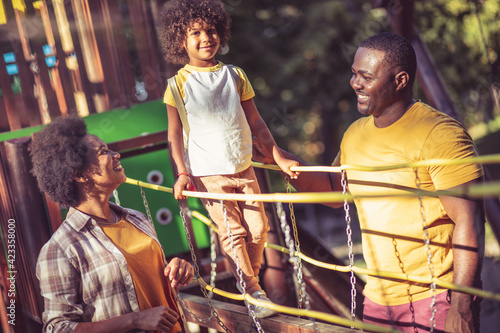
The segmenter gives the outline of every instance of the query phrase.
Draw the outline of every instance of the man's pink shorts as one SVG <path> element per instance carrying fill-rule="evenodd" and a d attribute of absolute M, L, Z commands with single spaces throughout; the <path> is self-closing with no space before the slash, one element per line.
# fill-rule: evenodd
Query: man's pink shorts
<path fill-rule="evenodd" d="M 430 320 L 432 315 L 432 311 L 431 307 L 432 297 L 406 304 L 393 306 L 380 305 L 372 301 L 365 297 L 364 301 L 363 320 L 366 323 L 375 324 L 389 327 L 393 327 L 404 332 L 412 333 L 419 332 L 430 332 Z M 440 333 L 444 333 L 444 327 L 447 314 L 450 307 L 451 300 L 448 296 L 448 292 L 442 292 L 436 296 L 436 313 L 435 315 L 436 325 L 433 332 Z"/>

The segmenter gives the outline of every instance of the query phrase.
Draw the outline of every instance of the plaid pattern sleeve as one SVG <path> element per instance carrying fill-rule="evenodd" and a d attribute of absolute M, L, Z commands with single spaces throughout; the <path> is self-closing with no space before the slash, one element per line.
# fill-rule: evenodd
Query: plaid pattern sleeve
<path fill-rule="evenodd" d="M 96 322 L 132 312 L 136 312 L 140 310 L 129 269 L 125 258 L 90 217 L 78 211 L 71 209 L 65 221 L 41 250 L 37 264 L 37 276 L 40 281 L 40 288 L 44 301 L 45 309 L 43 315 L 44 328 L 42 332 L 71 332 L 79 322 Z M 137 212 L 116 206 L 119 211 L 133 223 L 153 238 L 157 239 L 154 231 L 144 218 Z"/>
<path fill-rule="evenodd" d="M 40 280 L 40 287 L 44 302 L 45 311 L 43 312 L 44 331 L 51 332 L 71 332 L 81 318 L 83 311 L 82 305 L 77 303 L 79 283 L 79 273 L 64 255 L 63 251 L 55 244 L 48 243 L 42 250 L 39 256 L 37 264 L 37 275 Z"/>

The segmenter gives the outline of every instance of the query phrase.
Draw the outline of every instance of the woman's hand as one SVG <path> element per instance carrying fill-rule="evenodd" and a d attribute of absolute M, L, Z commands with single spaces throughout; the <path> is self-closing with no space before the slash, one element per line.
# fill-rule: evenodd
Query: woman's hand
<path fill-rule="evenodd" d="M 155 331 L 168 332 L 172 329 L 179 319 L 179 316 L 177 312 L 166 306 L 162 305 L 163 306 L 159 306 L 141 311 L 136 314 L 135 323 L 136 321 L 135 327 L 142 330 L 151 331 L 151 330 Z"/>
<path fill-rule="evenodd" d="M 88 332 L 99 333 L 129 332 L 136 329 L 147 331 L 153 331 L 170 332 L 179 319 L 179 313 L 168 307 L 163 305 L 137 312 L 133 312 L 96 322 L 79 322 L 73 331 L 75 333 L 84 333 Z"/>
<path fill-rule="evenodd" d="M 183 259 L 177 258 L 173 258 L 168 264 L 165 268 L 164 275 L 170 279 L 171 283 L 171 287 L 175 289 L 181 286 L 185 286 L 189 284 L 194 276 L 194 269 L 190 263 Z"/>

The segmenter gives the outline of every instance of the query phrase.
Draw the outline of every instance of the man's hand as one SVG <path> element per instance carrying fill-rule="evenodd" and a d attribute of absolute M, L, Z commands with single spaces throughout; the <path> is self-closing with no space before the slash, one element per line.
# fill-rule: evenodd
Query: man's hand
<path fill-rule="evenodd" d="M 194 270 L 191 264 L 185 260 L 178 258 L 173 258 L 168 264 L 165 268 L 164 275 L 170 279 L 171 283 L 171 287 L 175 289 L 176 288 L 181 286 L 185 286 L 190 283 L 194 275 Z"/>
<path fill-rule="evenodd" d="M 460 311 L 452 307 L 449 311 L 445 323 L 445 331 L 452 333 L 477 333 L 475 331 L 472 311 L 470 308 L 466 311 Z"/>

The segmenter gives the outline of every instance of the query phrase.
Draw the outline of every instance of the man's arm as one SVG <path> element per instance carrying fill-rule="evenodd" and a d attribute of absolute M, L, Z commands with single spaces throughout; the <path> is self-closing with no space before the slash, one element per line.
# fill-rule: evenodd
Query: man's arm
<path fill-rule="evenodd" d="M 441 203 L 448 215 L 455 224 L 452 241 L 453 251 L 453 283 L 459 285 L 474 287 L 478 287 L 474 283 L 478 281 L 483 257 L 484 235 L 484 224 L 482 203 L 477 201 L 461 198 L 449 196 L 440 196 Z M 473 296 L 454 291 L 453 290 L 451 300 L 451 306 L 446 320 L 445 327 L 446 332 L 475 332 L 474 327 L 474 320 L 477 320 L 472 313 L 471 307 Z M 477 181 L 471 181 L 461 186 L 466 186 Z"/>

